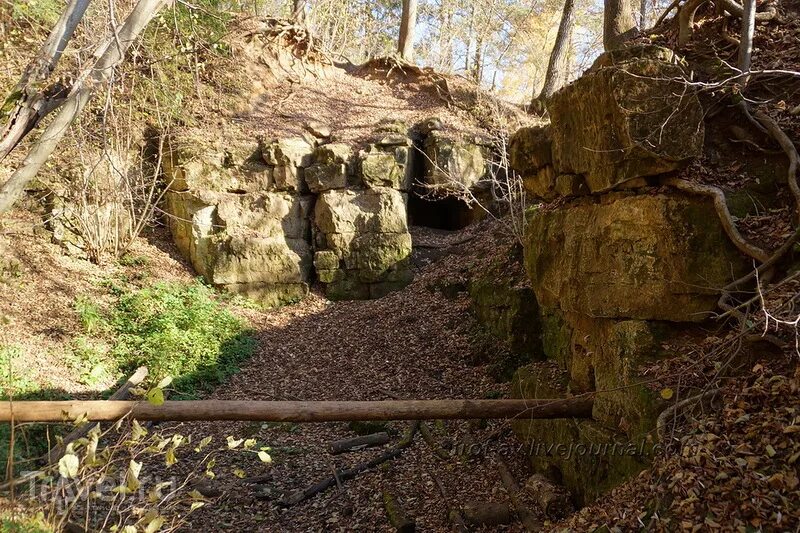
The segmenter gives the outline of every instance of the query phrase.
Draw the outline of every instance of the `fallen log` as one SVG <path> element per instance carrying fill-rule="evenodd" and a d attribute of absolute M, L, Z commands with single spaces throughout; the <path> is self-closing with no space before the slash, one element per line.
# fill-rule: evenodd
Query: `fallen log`
<path fill-rule="evenodd" d="M 358 464 L 351 468 L 345 469 L 335 470 L 334 475 L 312 485 L 305 489 L 296 491 L 284 497 L 278 501 L 278 505 L 285 507 L 290 507 L 296 505 L 309 498 L 330 488 L 353 478 L 359 474 L 400 456 L 405 449 L 413 443 L 414 436 L 418 430 L 419 426 L 419 421 L 415 421 L 409 428 L 401 441 L 394 447 L 386 451 L 369 461 Z"/>
<path fill-rule="evenodd" d="M 395 529 L 397 533 L 414 533 L 416 530 L 416 522 L 407 514 L 398 500 L 390 491 L 386 490 L 383 493 L 384 508 L 390 523 Z"/>
<path fill-rule="evenodd" d="M 504 461 L 499 457 L 497 457 L 497 468 L 502 482 L 516 511 L 518 518 L 527 532 L 537 532 L 541 530 L 542 524 L 535 516 L 525 505 L 519 497 L 520 490 L 519 486 Z"/>
<path fill-rule="evenodd" d="M 512 523 L 512 511 L 508 504 L 500 502 L 471 502 L 463 506 L 463 515 L 465 520 L 472 524 L 482 526 L 491 526 L 506 525 Z"/>
<path fill-rule="evenodd" d="M 368 435 L 345 439 L 333 442 L 329 448 L 329 454 L 336 455 L 348 452 L 356 451 L 371 447 L 387 444 L 391 440 L 387 432 L 380 432 Z"/>
<path fill-rule="evenodd" d="M 320 422 L 345 421 L 455 419 L 517 418 L 524 419 L 591 418 L 593 401 L 591 396 L 566 399 L 496 400 L 400 400 L 378 401 L 233 401 L 211 400 L 187 401 L 167 401 L 158 406 L 142 401 L 0 401 L 0 422 L 62 422 L 83 416 L 92 421 L 114 421 L 128 415 L 140 421 L 201 421 Z"/>

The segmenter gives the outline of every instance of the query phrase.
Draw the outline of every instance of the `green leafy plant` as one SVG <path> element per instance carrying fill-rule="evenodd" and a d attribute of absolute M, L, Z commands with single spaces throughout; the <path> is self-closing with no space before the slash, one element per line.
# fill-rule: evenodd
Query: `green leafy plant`
<path fill-rule="evenodd" d="M 252 353 L 254 344 L 251 332 L 246 328 L 245 323 L 219 304 L 214 298 L 214 290 L 199 282 L 187 284 L 160 283 L 151 287 L 123 294 L 114 308 L 109 320 L 116 342 L 111 354 L 122 370 L 128 371 L 145 364 L 153 376 L 160 377 L 169 375 L 175 378 L 173 386 L 180 396 L 193 395 L 197 389 L 206 389 L 218 383 L 237 370 L 238 362 Z"/>
<path fill-rule="evenodd" d="M 86 297 L 80 297 L 75 300 L 74 308 L 86 332 L 90 334 L 94 334 L 106 329 L 106 322 L 98 305 Z"/>
<path fill-rule="evenodd" d="M 73 340 L 71 348 L 66 355 L 66 359 L 79 375 L 80 382 L 86 385 L 93 386 L 109 381 L 117 369 L 115 364 L 109 358 L 107 345 L 100 341 L 95 341 L 84 336 L 80 336 Z"/>

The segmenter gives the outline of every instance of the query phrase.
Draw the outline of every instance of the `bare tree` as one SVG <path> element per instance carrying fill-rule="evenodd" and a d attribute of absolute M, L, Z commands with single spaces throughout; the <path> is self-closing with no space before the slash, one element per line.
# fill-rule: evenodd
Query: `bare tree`
<path fill-rule="evenodd" d="M 112 33 L 99 48 L 95 64 L 80 74 L 55 117 L 37 140 L 20 166 L 0 188 L 0 213 L 8 211 L 24 191 L 25 186 L 35 177 L 45 162 L 50 156 L 73 122 L 82 112 L 91 100 L 97 88 L 102 86 L 110 79 L 115 67 L 121 63 L 128 49 L 137 38 L 157 12 L 166 4 L 167 0 L 139 0 L 120 28 L 113 28 Z"/>
<path fill-rule="evenodd" d="M 606 52 L 619 47 L 637 31 L 636 22 L 632 10 L 631 0 L 605 0 L 604 8 L 603 42 Z"/>
<path fill-rule="evenodd" d="M 550 56 L 544 84 L 539 95 L 534 97 L 531 103 L 530 110 L 541 115 L 544 111 L 544 105 L 547 99 L 565 84 L 569 74 L 568 70 L 569 64 L 568 58 L 571 45 L 572 28 L 574 24 L 574 0 L 565 0 L 562 16 L 553 49 Z"/>
<path fill-rule="evenodd" d="M 17 145 L 38 123 L 41 119 L 56 107 L 60 99 L 61 88 L 55 87 L 43 92 L 42 86 L 56 67 L 79 22 L 83 17 L 91 0 L 71 0 L 51 31 L 47 39 L 36 56 L 27 67 L 2 107 L 14 106 L 8 114 L 7 123 L 0 136 L 0 162 L 4 159 Z"/>
<path fill-rule="evenodd" d="M 398 50 L 402 59 L 406 61 L 412 62 L 414 54 L 413 44 L 415 32 L 415 28 L 417 17 L 417 8 L 418 0 L 403 0 L 403 7 L 400 30 Z"/>
<path fill-rule="evenodd" d="M 751 60 L 756 16 L 756 0 L 744 0 L 743 6 L 741 38 L 740 43 L 738 61 L 738 67 L 741 72 L 749 72 L 751 64 Z"/>

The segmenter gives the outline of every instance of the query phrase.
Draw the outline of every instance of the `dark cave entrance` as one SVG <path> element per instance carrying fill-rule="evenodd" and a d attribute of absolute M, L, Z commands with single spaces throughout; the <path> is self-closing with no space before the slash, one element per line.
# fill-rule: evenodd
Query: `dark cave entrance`
<path fill-rule="evenodd" d="M 456 197 L 450 196 L 439 198 L 425 198 L 413 193 L 409 197 L 408 213 L 410 225 L 427 227 L 441 230 L 454 231 L 462 229 L 477 220 L 477 208 L 473 209 L 464 201 Z"/>

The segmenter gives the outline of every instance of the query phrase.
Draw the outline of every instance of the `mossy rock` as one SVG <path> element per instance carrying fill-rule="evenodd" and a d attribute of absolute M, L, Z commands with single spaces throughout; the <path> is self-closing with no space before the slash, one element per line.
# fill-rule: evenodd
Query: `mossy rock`
<path fill-rule="evenodd" d="M 674 193 L 641 196 L 619 193 L 604 196 L 600 202 L 594 200 L 580 201 L 556 210 L 537 210 L 529 216 L 525 239 L 525 262 L 533 289 L 541 306 L 597 317 L 693 322 L 705 320 L 716 309 L 719 289 L 747 270 L 748 264 L 726 236 L 710 200 L 700 197 Z"/>

